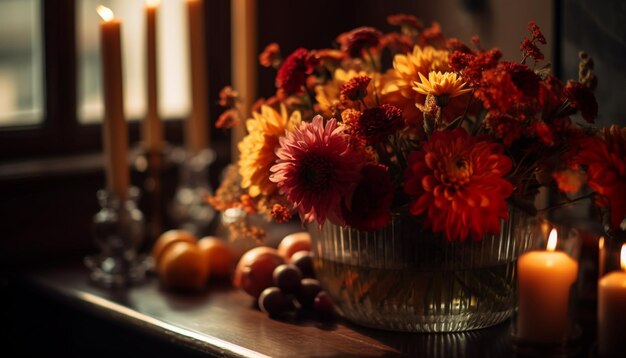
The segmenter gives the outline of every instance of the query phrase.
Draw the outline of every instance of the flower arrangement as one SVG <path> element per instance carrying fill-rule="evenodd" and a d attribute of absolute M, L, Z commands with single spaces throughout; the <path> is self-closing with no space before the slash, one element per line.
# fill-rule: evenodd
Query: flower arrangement
<path fill-rule="evenodd" d="M 337 36 L 335 48 L 314 50 L 299 48 L 283 59 L 278 44 L 269 44 L 259 58 L 261 65 L 277 69 L 275 96 L 257 101 L 250 118 L 245 121 L 247 136 L 239 143 L 240 159 L 209 202 L 219 210 L 238 206 L 250 213 L 259 213 L 277 222 L 285 222 L 297 213 L 303 222 L 323 225 L 326 221 L 367 231 L 375 230 L 389 223 L 392 212 L 405 206 L 412 215 L 422 217 L 427 228 L 451 241 L 481 238 L 499 232 L 501 220 L 507 220 L 510 204 L 535 213 L 532 200 L 540 186 L 557 184 L 565 192 L 577 191 L 586 182 L 595 192 L 597 205 L 611 209 L 611 226 L 618 229 L 626 213 L 626 177 L 626 129 L 615 127 L 598 131 L 592 127 L 598 108 L 593 92 L 597 83 L 591 59 L 582 53 L 578 80 L 564 83 L 551 74 L 540 48 L 547 41 L 534 21 L 529 23 L 529 34 L 520 45 L 523 60 L 516 62 L 504 61 L 499 49 L 483 49 L 477 36 L 469 46 L 454 38 L 445 38 L 437 22 L 427 27 L 411 15 L 391 15 L 388 20 L 398 31 L 384 34 L 374 28 L 362 27 Z M 216 124 L 223 129 L 238 124 L 244 115 L 237 111 L 237 93 L 227 86 L 220 94 L 220 103 L 227 108 Z"/>

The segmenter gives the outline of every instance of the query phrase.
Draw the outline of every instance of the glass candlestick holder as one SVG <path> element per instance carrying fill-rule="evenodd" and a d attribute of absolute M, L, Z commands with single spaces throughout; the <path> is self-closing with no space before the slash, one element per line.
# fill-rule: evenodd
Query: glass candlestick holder
<path fill-rule="evenodd" d="M 139 192 L 138 188 L 133 187 L 128 190 L 125 200 L 109 190 L 98 190 L 97 197 L 101 208 L 99 212 L 94 215 L 93 224 L 95 243 L 99 250 L 99 254 L 85 258 L 85 264 L 91 271 L 90 279 L 94 282 L 109 287 L 126 285 L 143 281 L 147 271 L 150 267 L 150 260 L 144 256 L 138 255 L 138 248 L 144 237 L 144 218 L 142 213 L 137 207 Z"/>
<path fill-rule="evenodd" d="M 196 235 L 201 236 L 208 234 L 216 211 L 208 204 L 207 199 L 212 193 L 208 175 L 210 165 L 215 161 L 215 152 L 209 148 L 196 153 L 187 153 L 178 156 L 183 158 L 180 162 L 180 177 L 179 182 L 171 208 L 172 217 L 177 224 L 179 228 L 189 231 Z"/>
<path fill-rule="evenodd" d="M 173 149 L 167 142 L 163 142 L 159 149 L 151 149 L 146 147 L 142 141 L 133 149 L 132 160 L 133 165 L 132 170 L 133 182 L 140 183 L 142 194 L 139 202 L 139 206 L 144 214 L 146 225 L 146 239 L 142 246 L 141 251 L 148 250 L 152 247 L 157 238 L 163 233 L 164 229 L 167 225 L 167 214 L 166 210 L 167 204 L 165 198 L 169 197 L 170 199 L 173 194 L 172 190 L 167 190 L 166 174 L 175 168 L 172 158 Z"/>

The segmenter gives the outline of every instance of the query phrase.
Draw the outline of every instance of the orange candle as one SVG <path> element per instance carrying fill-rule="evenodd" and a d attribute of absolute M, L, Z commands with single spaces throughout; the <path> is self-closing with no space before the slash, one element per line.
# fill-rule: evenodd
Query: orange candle
<path fill-rule="evenodd" d="M 142 134 L 144 145 L 147 150 L 151 152 L 160 152 L 163 139 L 163 126 L 158 114 L 158 93 L 156 35 L 156 14 L 161 0 L 146 0 L 145 12 L 146 12 L 146 86 L 147 100 L 147 113 L 146 118 L 143 123 Z"/>
<path fill-rule="evenodd" d="M 612 272 L 599 280 L 598 287 L 598 350 L 601 356 L 606 357 L 623 357 L 626 353 L 626 243 L 621 248 L 620 262 L 622 270 Z"/>
<path fill-rule="evenodd" d="M 206 66 L 204 9 L 204 2 L 201 0 L 187 0 L 188 21 L 189 29 L 189 40 L 190 56 L 192 111 L 190 117 L 186 122 L 185 135 L 185 144 L 188 151 L 196 153 L 209 147 L 208 104 Z"/>
<path fill-rule="evenodd" d="M 241 101 L 238 105 L 239 111 L 243 116 L 241 125 L 235 126 L 232 130 L 231 141 L 231 157 L 234 163 L 238 160 L 239 152 L 236 145 L 244 138 L 245 130 L 243 123 L 251 114 L 251 109 L 256 97 L 257 59 L 256 4 L 256 0 L 231 0 L 231 25 L 232 43 L 231 47 L 232 51 L 232 71 L 231 75 L 233 82 L 233 87 L 239 92 Z"/>
<path fill-rule="evenodd" d="M 127 124 L 124 116 L 121 49 L 121 22 L 114 18 L 113 11 L 99 4 L 97 11 L 103 20 L 100 26 L 100 30 L 102 65 L 102 75 L 104 94 L 103 146 L 104 144 L 107 189 L 123 200 L 126 196 L 129 184 L 128 155 L 128 133 Z"/>
<path fill-rule="evenodd" d="M 519 258 L 518 265 L 519 304 L 518 319 L 518 333 L 520 338 L 528 341 L 546 343 L 556 343 L 566 338 L 569 323 L 568 314 L 570 291 L 572 284 L 576 281 L 578 270 L 578 263 L 563 252 L 556 252 L 557 233 L 554 228 L 550 234 L 546 251 L 535 251 L 527 252 Z"/>

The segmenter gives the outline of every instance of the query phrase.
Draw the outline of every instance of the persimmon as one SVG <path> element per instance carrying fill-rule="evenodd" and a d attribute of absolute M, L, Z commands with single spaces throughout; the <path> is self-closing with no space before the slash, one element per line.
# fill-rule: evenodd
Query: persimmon
<path fill-rule="evenodd" d="M 230 277 L 232 271 L 235 263 L 232 251 L 224 242 L 218 238 L 212 236 L 208 236 L 198 240 L 198 246 L 205 256 L 205 258 L 209 266 L 210 276 L 212 278 L 222 279 Z"/>
<path fill-rule="evenodd" d="M 238 263 L 234 274 L 233 281 L 234 286 L 240 288 L 253 297 L 258 297 L 263 290 L 273 285 L 273 272 L 276 267 L 285 263 L 284 258 L 278 254 L 277 250 L 266 246 L 260 246 L 247 251 L 241 258 Z"/>
<path fill-rule="evenodd" d="M 190 232 L 183 230 L 169 230 L 160 235 L 155 244 L 152 251 L 152 257 L 154 258 L 155 266 L 158 270 L 161 257 L 166 250 L 173 244 L 177 242 L 186 242 L 192 244 L 196 244 L 198 240 L 197 237 Z"/>
<path fill-rule="evenodd" d="M 297 232 L 286 236 L 282 239 L 278 246 L 278 252 L 285 260 L 289 260 L 293 255 L 295 253 L 299 251 L 311 251 L 311 235 L 307 232 Z"/>
<path fill-rule="evenodd" d="M 159 272 L 159 276 L 164 285 L 171 288 L 195 290 L 203 288 L 209 276 L 209 267 L 204 253 L 196 244 L 182 241 L 184 242 L 176 242 L 172 244 L 163 252 L 158 268 Z"/>

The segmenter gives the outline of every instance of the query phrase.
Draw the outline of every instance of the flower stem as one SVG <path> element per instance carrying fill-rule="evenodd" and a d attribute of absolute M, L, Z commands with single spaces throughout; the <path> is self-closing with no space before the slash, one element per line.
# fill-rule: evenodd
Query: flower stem
<path fill-rule="evenodd" d="M 541 209 L 536 210 L 541 213 L 560 208 L 575 204 L 576 203 L 584 200 L 593 198 L 596 194 L 595 192 L 591 192 L 591 193 L 583 195 L 577 198 L 573 199 L 566 199 L 564 202 Z"/>

